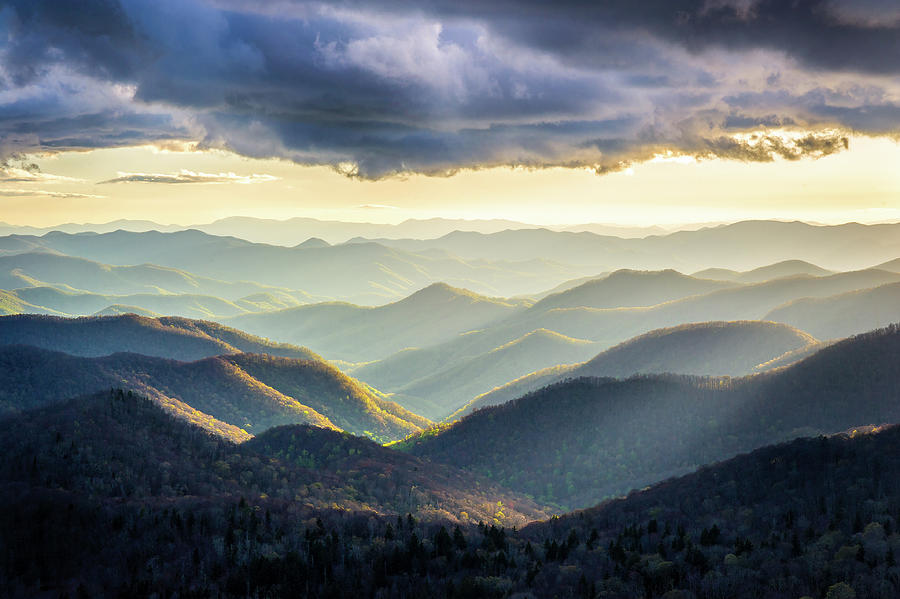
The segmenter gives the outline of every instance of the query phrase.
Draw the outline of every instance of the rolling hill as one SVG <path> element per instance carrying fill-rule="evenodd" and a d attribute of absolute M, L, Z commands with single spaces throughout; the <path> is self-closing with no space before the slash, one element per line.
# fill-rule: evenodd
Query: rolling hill
<path fill-rule="evenodd" d="M 401 298 L 432 283 L 441 281 L 493 295 L 510 296 L 539 291 L 584 273 L 563 264 L 537 259 L 513 263 L 490 259 L 464 260 L 444 252 L 412 253 L 374 243 L 357 243 L 323 247 L 287 247 L 255 243 L 231 237 L 219 237 L 193 230 L 172 233 L 116 231 L 102 234 L 70 234 L 53 232 L 40 236 L 9 236 L 0 238 L 0 249 L 12 248 L 16 251 L 41 248 L 108 264 L 127 265 L 148 263 L 185 271 L 213 279 L 231 281 L 253 281 L 259 284 L 303 291 L 319 297 L 334 298 L 365 304 L 381 304 Z"/>
<path fill-rule="evenodd" d="M 382 244 L 412 252 L 438 248 L 466 259 L 485 258 L 519 261 L 539 257 L 591 269 L 582 275 L 620 268 L 651 270 L 673 268 L 687 273 L 713 267 L 744 271 L 787 260 L 800 260 L 838 271 L 866 268 L 874 262 L 895 259 L 900 253 L 900 224 L 865 225 L 857 223 L 827 226 L 795 222 L 763 221 L 743 221 L 737 223 L 632 239 L 586 233 L 558 232 L 545 229 L 510 230 L 487 234 L 457 231 L 436 239 L 424 240 L 405 239 L 401 240 L 377 239 Z"/>
<path fill-rule="evenodd" d="M 745 283 L 757 283 L 775 279 L 800 275 L 825 276 L 836 273 L 801 260 L 788 260 L 742 272 L 718 268 L 712 268 L 693 273 L 694 277 Z"/>
<path fill-rule="evenodd" d="M 688 297 L 645 308 L 596 309 L 592 308 L 569 308 L 549 310 L 533 316 L 530 322 L 521 326 L 540 326 L 567 335 L 571 335 L 612 345 L 653 329 L 669 327 L 691 322 L 749 320 L 762 320 L 774 309 L 787 302 L 807 297 L 826 297 L 841 293 L 879 286 L 900 281 L 899 274 L 879 270 L 866 270 L 835 274 L 823 277 L 798 276 L 718 290 L 702 295 Z"/>
<path fill-rule="evenodd" d="M 8 293 L 21 299 L 24 305 L 13 313 L 51 313 L 72 316 L 83 316 L 95 314 L 115 305 L 136 306 L 137 312 L 181 316 L 191 318 L 225 318 L 247 313 L 248 309 L 236 303 L 216 297 L 203 295 L 148 293 L 129 295 L 104 295 L 92 293 L 63 291 L 54 287 L 36 287 L 16 289 Z M 251 309 L 258 307 L 247 302 L 242 302 Z"/>
<path fill-rule="evenodd" d="M 397 395 L 397 401 L 434 420 L 444 419 L 473 397 L 492 389 L 516 377 L 523 371 L 532 371 L 546 363 L 548 356 L 555 360 L 567 363 L 577 362 L 596 352 L 595 346 L 590 342 L 563 336 L 544 329 L 538 329 L 516 340 L 485 353 L 474 356 L 452 367 L 434 372 L 423 371 L 417 380 L 398 388 L 384 388 Z M 363 367 L 357 373 L 366 380 L 377 380 L 379 372 Z M 420 398 L 421 404 L 416 404 L 416 398 Z M 388 378 L 391 373 L 384 373 Z"/>
<path fill-rule="evenodd" d="M 337 503 L 348 509 L 386 514 L 414 513 L 418 516 L 466 523 L 470 519 L 491 519 L 497 511 L 497 500 L 503 501 L 509 525 L 521 525 L 545 514 L 533 503 L 485 480 L 476 485 L 466 473 L 405 455 L 353 435 L 307 425 L 280 426 L 239 446 L 169 415 L 154 402 L 118 389 L 57 403 L 0 421 L 4 461 L 0 468 L 0 480 L 6 484 L 15 481 L 81 493 L 83 498 L 108 498 L 121 501 L 173 501 L 193 496 L 216 502 L 224 498 L 292 500 L 305 509 L 326 510 Z M 33 466 L 42 473 L 38 479 L 31 476 Z M 395 477 L 384 477 L 384 472 L 393 472 Z"/>
<path fill-rule="evenodd" d="M 892 272 L 900 272 L 900 258 L 896 258 L 873 267 L 878 269 L 885 270 Z"/>
<path fill-rule="evenodd" d="M 767 318 L 803 327 L 822 339 L 834 339 L 844 337 L 862 330 L 878 328 L 900 320 L 900 284 L 894 283 L 873 288 L 849 292 L 822 298 L 804 298 L 788 303 L 769 312 Z"/>
<path fill-rule="evenodd" d="M 508 487 L 533 495 L 540 501 L 565 506 L 585 506 L 744 451 L 807 434 L 841 431 L 856 425 L 900 421 L 900 328 L 891 327 L 834 344 L 790 367 L 739 379 L 725 379 L 646 375 L 625 380 L 580 378 L 551 385 L 504 405 L 482 409 L 453 424 L 410 438 L 402 445 L 416 455 L 450 463 L 490 477 Z"/>
<path fill-rule="evenodd" d="M 733 286 L 725 282 L 697 278 L 681 274 L 673 270 L 648 271 L 618 270 L 603 278 L 590 280 L 578 286 L 548 296 L 535 303 L 530 310 L 531 314 L 553 309 L 578 307 L 599 308 L 646 307 L 690 296 L 704 294 L 720 289 Z"/>
<path fill-rule="evenodd" d="M 893 515 L 900 506 L 900 462 L 900 430 L 896 426 L 868 427 L 826 437 L 809 438 L 764 448 L 697 471 L 589 509 L 528 526 L 522 531 L 521 542 L 538 547 L 535 558 L 560 563 L 534 580 L 533 592 L 550 591 L 561 596 L 574 596 L 591 584 L 579 585 L 578 575 L 560 577 L 567 569 L 595 581 L 594 592 L 626 597 L 681 597 L 717 595 L 745 599 L 756 597 L 824 597 L 831 599 L 897 594 L 897 583 L 883 583 L 896 569 L 896 553 L 900 544 Z"/>
<path fill-rule="evenodd" d="M 537 309 L 537 305 L 478 330 L 434 345 L 399 352 L 373 364 L 365 365 L 353 371 L 354 375 L 385 391 L 395 391 L 422 377 L 422 372 L 433 373 L 455 367 L 474 357 L 491 351 L 538 329 L 545 329 L 565 336 L 595 342 L 598 349 L 608 348 L 652 330 L 708 321 L 761 320 L 772 310 L 786 302 L 805 297 L 827 297 L 833 294 L 881 285 L 900 281 L 900 275 L 880 270 L 866 270 L 819 277 L 803 275 L 754 284 L 745 284 L 670 301 L 648 307 L 600 308 L 585 307 Z M 543 362 L 533 362 L 534 370 L 557 366 L 562 361 L 547 353 Z M 426 404 L 428 398 L 409 399 L 398 394 L 396 400 L 409 406 Z M 533 371 L 522 369 L 512 379 L 523 377 Z M 654 273 L 643 273 L 638 278 L 652 279 Z M 859 333 L 869 329 L 864 328 L 852 332 Z"/>
<path fill-rule="evenodd" d="M 345 303 L 313 304 L 274 312 L 244 315 L 226 320 L 228 324 L 259 335 L 294 342 L 300 342 L 331 358 L 353 362 L 375 360 L 409 347 L 435 344 L 509 316 L 525 306 L 526 302 L 485 297 L 441 283 L 435 283 L 399 301 L 379 307 L 363 307 Z"/>
<path fill-rule="evenodd" d="M 28 346 L 0 346 L 0 362 L 3 366 L 0 405 L 5 413 L 16 413 L 55 401 L 119 386 L 149 396 L 177 413 L 185 405 L 213 419 L 208 428 L 215 429 L 221 422 L 254 434 L 282 424 L 306 423 L 346 430 L 384 440 L 397 439 L 420 429 L 429 422 L 385 400 L 324 362 L 253 354 L 238 354 L 214 357 L 188 362 L 124 353 L 92 358 L 78 357 Z"/>
<path fill-rule="evenodd" d="M 4 290 L 0 290 L 0 316 L 25 313 L 38 314 L 59 314 L 54 311 L 43 307 L 33 305 L 25 301 L 17 295 Z"/>
<path fill-rule="evenodd" d="M 632 339 L 607 350 L 572 371 L 571 377 L 585 376 L 622 378 L 641 373 L 670 373 L 721 376 L 740 376 L 752 373 L 762 364 L 790 352 L 818 343 L 812 336 L 800 330 L 780 323 L 763 321 L 734 321 L 694 323 L 653 331 Z"/>
<path fill-rule="evenodd" d="M 0 288 L 13 289 L 32 287 L 52 287 L 71 293 L 83 293 L 88 292 L 101 295 L 172 294 L 206 295 L 233 301 L 254 294 L 273 291 L 286 292 L 290 290 L 245 281 L 231 282 L 207 278 L 174 268 L 145 263 L 133 266 L 118 266 L 49 251 L 38 251 L 0 257 Z M 292 292 L 299 297 L 295 302 L 308 299 L 301 292 Z M 35 238 L 37 244 L 44 238 Z"/>
<path fill-rule="evenodd" d="M 272 342 L 214 322 L 174 317 L 150 318 L 131 314 L 103 317 L 66 318 L 21 314 L 0 317 L 0 345 L 29 345 L 79 356 L 93 357 L 125 352 L 189 361 L 225 354 L 243 352 L 272 354 L 278 356 L 314 360 L 322 359 L 306 348 Z"/>
<path fill-rule="evenodd" d="M 716 376 L 741 376 L 792 363 L 806 356 L 803 352 L 811 348 L 821 349 L 819 342 L 807 333 L 780 323 L 760 321 L 693 323 L 670 328 L 655 330 L 624 342 L 599 354 L 583 364 L 555 367 L 523 377 L 475 398 L 454 416 L 458 417 L 480 408 L 500 404 L 566 378 L 589 377 L 625 378 L 638 374 L 667 373 Z"/>

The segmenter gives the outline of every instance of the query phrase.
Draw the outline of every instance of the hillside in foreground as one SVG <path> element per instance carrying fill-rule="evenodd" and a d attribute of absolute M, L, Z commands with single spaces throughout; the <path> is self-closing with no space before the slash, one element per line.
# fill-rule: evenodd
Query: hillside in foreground
<path fill-rule="evenodd" d="M 506 525 L 517 526 L 545 515 L 536 505 L 485 481 L 473 481 L 464 473 L 445 466 L 431 465 L 350 434 L 311 426 L 280 426 L 240 446 L 172 417 L 151 400 L 117 390 L 60 402 L 0 421 L 5 460 L 0 469 L 0 479 L 5 486 L 13 482 L 74 492 L 88 498 L 126 501 L 171 500 L 194 496 L 215 500 L 217 496 L 293 500 L 305 508 L 329 509 L 335 502 L 345 509 L 445 518 L 452 521 L 491 520 L 498 514 L 497 500 L 507 507 L 501 517 Z"/>
<path fill-rule="evenodd" d="M 563 593 L 562 582 L 573 594 L 587 587 L 621 597 L 825 597 L 829 599 L 857 597 L 890 597 L 900 592 L 896 576 L 900 571 L 896 557 L 900 551 L 897 516 L 900 505 L 900 429 L 894 426 L 883 429 L 867 427 L 828 437 L 809 438 L 760 449 L 605 504 L 526 528 L 521 535 L 547 561 L 542 573 L 555 593 Z"/>
<path fill-rule="evenodd" d="M 502 525 L 541 515 L 513 495 L 483 505 L 490 488 L 457 498 L 453 509 L 466 508 L 470 520 L 444 520 L 417 501 L 433 499 L 434 477 L 413 471 L 416 492 L 408 495 L 386 478 L 370 479 L 372 465 L 342 470 L 359 456 L 365 463 L 390 450 L 336 433 L 301 427 L 278 428 L 239 448 L 166 416 L 150 402 L 116 393 L 77 400 L 0 424 L 0 446 L 6 458 L 0 466 L 0 593 L 27 596 L 39 592 L 136 596 L 173 592 L 229 597 L 293 595 L 299 587 L 316 596 L 457 597 L 609 597 L 667 599 L 699 598 L 894 597 L 898 591 L 900 538 L 897 522 L 900 500 L 900 429 L 865 427 L 847 434 L 799 440 L 754 451 L 581 512 L 514 528 Z M 328 508 L 335 499 L 345 508 Z M 474 518 L 489 524 L 467 524 Z"/>

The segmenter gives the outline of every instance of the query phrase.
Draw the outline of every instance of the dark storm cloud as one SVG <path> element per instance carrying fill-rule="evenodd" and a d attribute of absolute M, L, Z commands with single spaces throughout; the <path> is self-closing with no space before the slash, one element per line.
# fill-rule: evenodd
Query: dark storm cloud
<path fill-rule="evenodd" d="M 897 73 L 900 69 L 900 19 L 891 19 L 879 0 L 844 5 L 833 0 L 670 0 L 547 3 L 529 0 L 322 3 L 165 0 L 17 0 L 0 9 L 0 91 L 0 155 L 37 150 L 83 149 L 183 139 L 256 157 L 282 157 L 302 163 L 329 164 L 348 174 L 375 177 L 406 171 L 446 174 L 459 169 L 509 164 L 587 166 L 603 173 L 665 151 L 742 160 L 795 159 L 840 151 L 849 131 L 894 134 L 900 126 Z M 748 130 L 762 130 L 755 141 L 734 134 Z M 792 129 L 800 132 L 786 136 L 772 129 Z"/>

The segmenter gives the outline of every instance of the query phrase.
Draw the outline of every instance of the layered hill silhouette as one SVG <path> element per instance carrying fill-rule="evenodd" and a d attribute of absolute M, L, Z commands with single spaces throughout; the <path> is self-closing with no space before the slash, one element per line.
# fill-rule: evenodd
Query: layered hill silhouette
<path fill-rule="evenodd" d="M 13 306 L 13 309 L 3 309 L 3 313 L 39 313 L 60 314 L 72 316 L 85 316 L 104 312 L 114 306 L 134 306 L 137 312 L 147 314 L 163 314 L 195 318 L 225 318 L 257 310 L 265 307 L 253 302 L 245 301 L 233 302 L 212 296 L 183 294 L 149 293 L 130 295 L 105 295 L 89 293 L 63 291 L 54 287 L 28 287 L 14 290 L 9 293 L 23 301 L 23 306 Z M 290 305 L 298 305 L 297 301 Z"/>
<path fill-rule="evenodd" d="M 598 350 L 608 348 L 653 330 L 706 321 L 762 320 L 769 317 L 771 311 L 787 302 L 808 297 L 826 297 L 839 293 L 872 287 L 900 281 L 900 275 L 882 270 L 870 269 L 818 277 L 803 275 L 754 284 L 741 284 L 703 294 L 689 296 L 648 307 L 629 307 L 607 308 L 576 307 L 540 309 L 539 304 L 478 330 L 431 346 L 403 351 L 372 364 L 354 370 L 354 375 L 387 392 L 397 392 L 422 377 L 422 373 L 436 373 L 457 367 L 476 356 L 488 353 L 538 329 L 545 329 L 565 336 L 594 342 Z M 627 271 L 620 273 L 624 280 L 646 282 L 658 280 L 662 288 L 670 278 L 690 281 L 690 277 L 669 272 L 641 273 Z M 562 363 L 549 352 L 536 352 L 534 360 L 527 365 L 534 370 L 520 369 L 510 380 L 526 376 L 534 371 L 557 366 Z M 410 398 L 401 394 L 396 399 L 409 407 L 428 404 L 428 397 Z M 558 301 L 564 301 L 567 294 L 576 293 L 576 288 L 557 295 Z M 863 327 L 850 332 L 859 333 L 871 329 Z"/>
<path fill-rule="evenodd" d="M 434 372 L 423 369 L 415 380 L 398 388 L 390 388 L 397 400 L 416 412 L 436 420 L 445 418 L 473 397 L 507 382 L 523 371 L 533 370 L 545 364 L 549 355 L 554 360 L 566 363 L 577 362 L 597 352 L 594 344 L 584 340 L 575 339 L 544 329 L 538 329 L 516 340 L 485 353 L 473 356 L 454 366 Z M 383 377 L 388 382 L 393 374 L 390 361 L 383 361 L 353 372 L 374 384 Z"/>
<path fill-rule="evenodd" d="M 572 371 L 573 377 L 588 376 L 621 378 L 641 373 L 677 373 L 686 374 L 740 376 L 752 373 L 762 364 L 785 354 L 817 343 L 816 339 L 803 331 L 780 323 L 763 321 L 733 321 L 696 323 L 652 331 L 607 350 Z"/>
<path fill-rule="evenodd" d="M 29 345 L 81 356 L 93 357 L 126 352 L 189 361 L 224 354 L 243 352 L 271 354 L 277 356 L 314 360 L 321 360 L 317 354 L 303 347 L 272 342 L 214 322 L 174 317 L 152 318 L 131 314 L 103 317 L 64 318 L 48 316 L 20 314 L 0 317 L 0 345 Z"/>
<path fill-rule="evenodd" d="M 900 284 L 894 283 L 869 289 L 859 290 L 822 298 L 804 298 L 788 303 L 769 312 L 767 318 L 784 322 L 800 327 L 823 339 L 834 339 L 844 337 L 865 329 L 872 329 L 885 326 L 891 323 L 900 321 Z"/>
<path fill-rule="evenodd" d="M 248 281 L 222 281 L 200 276 L 175 268 L 146 264 L 118 266 L 74 256 L 65 255 L 52 251 L 37 251 L 0 257 L 0 288 L 11 290 L 30 287 L 53 287 L 70 293 L 89 292 L 100 295 L 173 294 L 204 295 L 234 301 L 253 294 L 277 291 L 289 296 L 289 291 L 281 287 L 271 287 Z M 305 300 L 303 293 L 294 291 L 298 297 Z"/>
<path fill-rule="evenodd" d="M 409 347 L 435 344 L 510 316 L 528 304 L 520 301 L 486 297 L 442 283 L 435 283 L 399 301 L 379 307 L 365 307 L 344 303 L 313 304 L 274 312 L 244 315 L 225 321 L 239 328 L 260 335 L 304 344 L 329 357 L 353 362 L 377 359 Z"/>
<path fill-rule="evenodd" d="M 839 342 L 788 368 L 739 379 L 706 378 L 648 375 L 625 380 L 580 378 L 551 385 L 504 405 L 482 409 L 453 424 L 412 437 L 404 443 L 411 452 L 490 476 L 505 486 L 530 494 L 545 503 L 582 507 L 744 451 L 808 434 L 841 431 L 858 424 L 900 421 L 900 329 L 895 326 Z"/>
<path fill-rule="evenodd" d="M 814 225 L 800 222 L 744 221 L 737 223 L 632 239 L 589 233 L 558 232 L 545 229 L 510 230 L 488 234 L 458 231 L 430 240 L 403 240 L 377 239 L 380 243 L 408 251 L 439 248 L 466 259 L 490 256 L 496 259 L 519 261 L 538 257 L 591 268 L 595 272 L 620 268 L 653 269 L 674 268 L 686 272 L 693 272 L 715 266 L 731 270 L 744 271 L 787 260 L 800 260 L 834 270 L 850 270 L 868 267 L 873 263 L 891 260 L 900 255 L 900 224 L 865 225 L 854 223 L 830 226 Z"/>
<path fill-rule="evenodd" d="M 296 423 L 306 423 L 345 430 L 383 440 L 396 439 L 421 429 L 428 421 L 383 398 L 322 361 L 275 357 L 263 354 L 234 354 L 187 362 L 127 353 L 92 358 L 78 357 L 33 347 L 12 345 L 0 347 L 0 362 L 3 366 L 0 405 L 5 413 L 16 413 L 62 399 L 120 386 L 147 395 L 177 414 L 236 440 L 243 440 L 274 426 Z"/>
<path fill-rule="evenodd" d="M 619 270 L 603 278 L 590 280 L 580 285 L 543 298 L 532 306 L 531 313 L 541 312 L 552 309 L 581 307 L 594 308 L 645 307 L 695 295 L 699 295 L 732 286 L 725 282 L 688 276 L 672 270 L 642 272 L 629 270 Z"/>
<path fill-rule="evenodd" d="M 669 373 L 715 376 L 742 376 L 789 364 L 806 356 L 806 352 L 822 349 L 818 340 L 805 332 L 784 324 L 765 321 L 734 321 L 694 323 L 649 332 L 606 350 L 584 363 L 541 370 L 477 397 L 463 408 L 462 414 L 487 406 L 500 404 L 565 378 L 592 377 L 626 378 L 638 374 Z"/>
<path fill-rule="evenodd" d="M 569 266 L 537 258 L 517 263 L 504 262 L 494 259 L 464 260 L 442 251 L 413 253 L 375 243 L 357 243 L 323 247 L 288 247 L 254 243 L 232 237 L 219 237 L 193 230 L 169 233 L 116 231 L 102 234 L 71 234 L 53 232 L 40 236 L 9 236 L 0 238 L 0 249 L 14 252 L 49 250 L 108 264 L 127 265 L 148 263 L 185 271 L 204 277 L 229 281 L 249 281 L 285 289 L 299 289 L 309 294 L 366 304 L 380 304 L 403 297 L 434 282 L 441 281 L 493 295 L 511 296 L 539 291 L 584 273 Z"/>
<path fill-rule="evenodd" d="M 791 277 L 799 275 L 824 276 L 836 273 L 801 260 L 787 260 L 743 272 L 718 268 L 712 268 L 693 273 L 694 277 L 718 280 L 731 281 L 746 283 L 758 283 L 778 278 Z"/>

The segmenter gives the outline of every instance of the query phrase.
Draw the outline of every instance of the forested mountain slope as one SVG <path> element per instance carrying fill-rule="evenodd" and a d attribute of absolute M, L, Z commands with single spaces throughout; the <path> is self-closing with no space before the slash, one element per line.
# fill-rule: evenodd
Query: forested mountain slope
<path fill-rule="evenodd" d="M 288 596 L 301 587 L 322 596 L 374 596 L 394 589 L 406 596 L 500 597 L 515 595 L 546 597 L 700 598 L 895 597 L 900 545 L 896 516 L 900 507 L 900 434 L 896 427 L 802 440 L 758 450 L 584 511 L 515 529 L 508 526 L 540 515 L 527 501 L 484 483 L 460 490 L 444 485 L 444 472 L 431 463 L 425 476 L 415 459 L 339 433 L 305 427 L 279 427 L 239 448 L 168 417 L 150 402 L 121 393 L 77 400 L 0 423 L 0 500 L 0 590 L 8 595 L 77 589 L 83 595 L 114 592 L 128 596 L 193 589 L 198 593 L 230 597 Z M 380 459 L 388 470 L 402 465 L 401 480 L 374 476 Z M 467 514 L 464 520 L 430 508 L 437 500 Z M 484 520 L 489 525 L 466 525 L 465 521 Z M 339 501 L 345 510 L 327 509 Z M 505 514 L 497 514 L 497 496 Z"/>
<path fill-rule="evenodd" d="M 462 414 L 487 406 L 500 404 L 562 379 L 582 376 L 624 378 L 637 374 L 668 373 L 720 376 L 741 376 L 765 370 L 768 363 L 817 344 L 817 340 L 803 331 L 780 323 L 759 321 L 693 323 L 649 332 L 604 351 L 587 362 L 569 367 L 555 367 L 555 377 L 546 371 L 539 371 L 532 377 L 519 379 L 476 398 L 463 408 Z M 795 361 L 806 356 L 797 352 Z M 789 361 L 778 364 L 786 365 Z"/>
<path fill-rule="evenodd" d="M 797 440 L 740 456 L 597 507 L 529 526 L 521 533 L 522 542 L 530 542 L 547 565 L 542 574 L 555 593 L 578 592 L 579 588 L 626 597 L 825 597 L 829 599 L 853 597 L 893 597 L 899 593 L 897 555 L 900 549 L 897 519 L 900 502 L 900 429 L 892 426 L 882 430 L 864 427 L 846 434 Z M 563 574 L 574 567 L 575 575 Z"/>
<path fill-rule="evenodd" d="M 381 398 L 324 362 L 250 354 L 238 354 L 213 357 L 191 362 L 123 353 L 97 358 L 77 357 L 27 346 L 5 346 L 0 349 L 0 405 L 5 413 L 16 413 L 54 401 L 114 387 L 122 387 L 142 393 L 180 413 L 182 403 L 210 417 L 209 428 L 216 428 L 219 421 L 255 435 L 277 425 L 299 423 L 335 427 L 385 440 L 395 439 L 421 429 L 426 421 Z"/>
<path fill-rule="evenodd" d="M 481 410 L 451 425 L 410 438 L 403 445 L 415 454 L 443 461 L 489 476 L 511 488 L 531 494 L 545 503 L 554 502 L 564 506 L 584 506 L 753 448 L 807 434 L 838 431 L 871 422 L 900 422 L 900 329 L 892 327 L 839 342 L 790 367 L 741 379 L 714 379 L 667 376 L 643 376 L 625 380 L 580 378 L 555 384 L 505 404 Z"/>
<path fill-rule="evenodd" d="M 498 511 L 497 500 L 505 505 L 504 524 L 516 527 L 545 514 L 533 503 L 485 481 L 475 485 L 467 474 L 442 465 L 433 465 L 348 434 L 312 426 L 285 426 L 276 428 L 249 442 L 237 445 L 166 414 L 155 402 L 121 391 L 105 392 L 57 403 L 0 421 L 4 459 L 0 469 L 2 485 L 14 482 L 78 492 L 84 498 L 108 498 L 122 501 L 171 500 L 192 496 L 218 501 L 223 497 L 243 497 L 251 499 L 268 496 L 276 500 L 297 502 L 297 507 L 327 509 L 336 504 L 347 509 L 443 518 L 463 522 L 473 519 L 491 520 Z M 396 471 L 394 478 L 383 476 L 384 471 Z"/>

